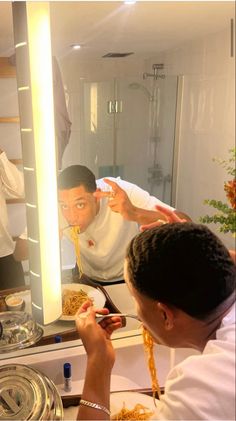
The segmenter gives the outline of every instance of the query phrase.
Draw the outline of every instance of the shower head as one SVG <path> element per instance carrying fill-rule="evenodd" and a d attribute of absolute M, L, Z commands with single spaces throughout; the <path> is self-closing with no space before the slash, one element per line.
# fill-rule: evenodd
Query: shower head
<path fill-rule="evenodd" d="M 132 82 L 134 83 L 130 83 L 129 86 L 130 89 L 138 89 L 142 86 L 138 83 Z"/>
<path fill-rule="evenodd" d="M 129 88 L 134 90 L 141 89 L 146 95 L 151 102 L 153 99 L 153 97 L 147 88 L 141 84 L 134 82 L 128 85 Z"/>

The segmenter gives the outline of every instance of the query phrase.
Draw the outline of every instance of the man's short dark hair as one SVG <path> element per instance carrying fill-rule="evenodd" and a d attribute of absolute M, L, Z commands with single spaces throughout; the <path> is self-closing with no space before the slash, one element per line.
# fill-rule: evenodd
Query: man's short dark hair
<path fill-rule="evenodd" d="M 74 188 L 83 185 L 88 192 L 92 192 L 96 191 L 97 186 L 96 185 L 96 181 L 95 176 L 86 166 L 80 165 L 73 165 L 66 168 L 62 171 L 61 172 L 58 177 L 58 189 L 61 190 Z"/>
<path fill-rule="evenodd" d="M 193 317 L 203 319 L 235 291 L 235 282 L 236 268 L 226 248 L 220 240 L 205 226 L 192 223 L 172 223 L 151 229 L 139 234 L 132 239 L 127 251 L 128 270 L 130 282 L 141 293 L 152 299 L 171 305 L 182 310 Z"/>

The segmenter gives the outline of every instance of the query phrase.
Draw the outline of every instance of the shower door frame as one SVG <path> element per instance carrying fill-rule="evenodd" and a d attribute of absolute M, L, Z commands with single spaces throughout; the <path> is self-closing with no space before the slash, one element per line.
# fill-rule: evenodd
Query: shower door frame
<path fill-rule="evenodd" d="M 172 172 L 171 195 L 171 206 L 175 207 L 177 206 L 178 188 L 178 180 L 179 168 L 180 142 L 181 124 L 182 106 L 183 102 L 184 84 L 184 76 L 180 74 L 177 78 L 177 84 L 176 107 L 175 121 L 174 140 L 173 157 L 172 168 Z"/>

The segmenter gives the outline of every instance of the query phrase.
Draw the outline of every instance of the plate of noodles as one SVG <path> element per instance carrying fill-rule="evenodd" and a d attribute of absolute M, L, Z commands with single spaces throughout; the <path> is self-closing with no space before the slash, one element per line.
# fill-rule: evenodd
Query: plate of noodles
<path fill-rule="evenodd" d="M 98 308 L 103 308 L 105 304 L 106 298 L 100 289 L 97 289 L 88 285 L 72 283 L 70 284 L 62 284 L 62 315 L 60 320 L 67 321 L 71 321 L 75 320 L 75 315 L 77 311 L 80 307 L 85 301 L 90 300 L 92 305 Z"/>
<path fill-rule="evenodd" d="M 151 420 L 156 419 L 155 414 L 156 409 L 153 397 L 141 393 L 135 392 L 115 392 L 110 394 L 110 402 L 111 420 L 130 420 L 128 421 L 136 420 Z"/>

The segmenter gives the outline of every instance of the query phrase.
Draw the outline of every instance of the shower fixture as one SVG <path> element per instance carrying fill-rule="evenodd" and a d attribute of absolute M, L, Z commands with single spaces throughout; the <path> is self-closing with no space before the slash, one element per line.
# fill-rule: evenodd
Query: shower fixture
<path fill-rule="evenodd" d="M 158 71 L 164 69 L 164 64 L 160 63 L 162 64 L 153 64 L 152 69 L 153 67 L 153 73 L 146 73 L 148 72 L 143 73 L 143 78 L 144 80 L 148 78 L 149 77 L 153 77 L 155 81 L 156 80 L 159 78 L 163 78 L 164 80 L 165 76 L 164 74 L 158 74 Z"/>
<path fill-rule="evenodd" d="M 134 82 L 128 85 L 129 88 L 135 90 L 139 89 L 143 91 L 150 101 L 153 101 L 154 97 L 153 96 L 145 86 L 141 84 Z"/>

